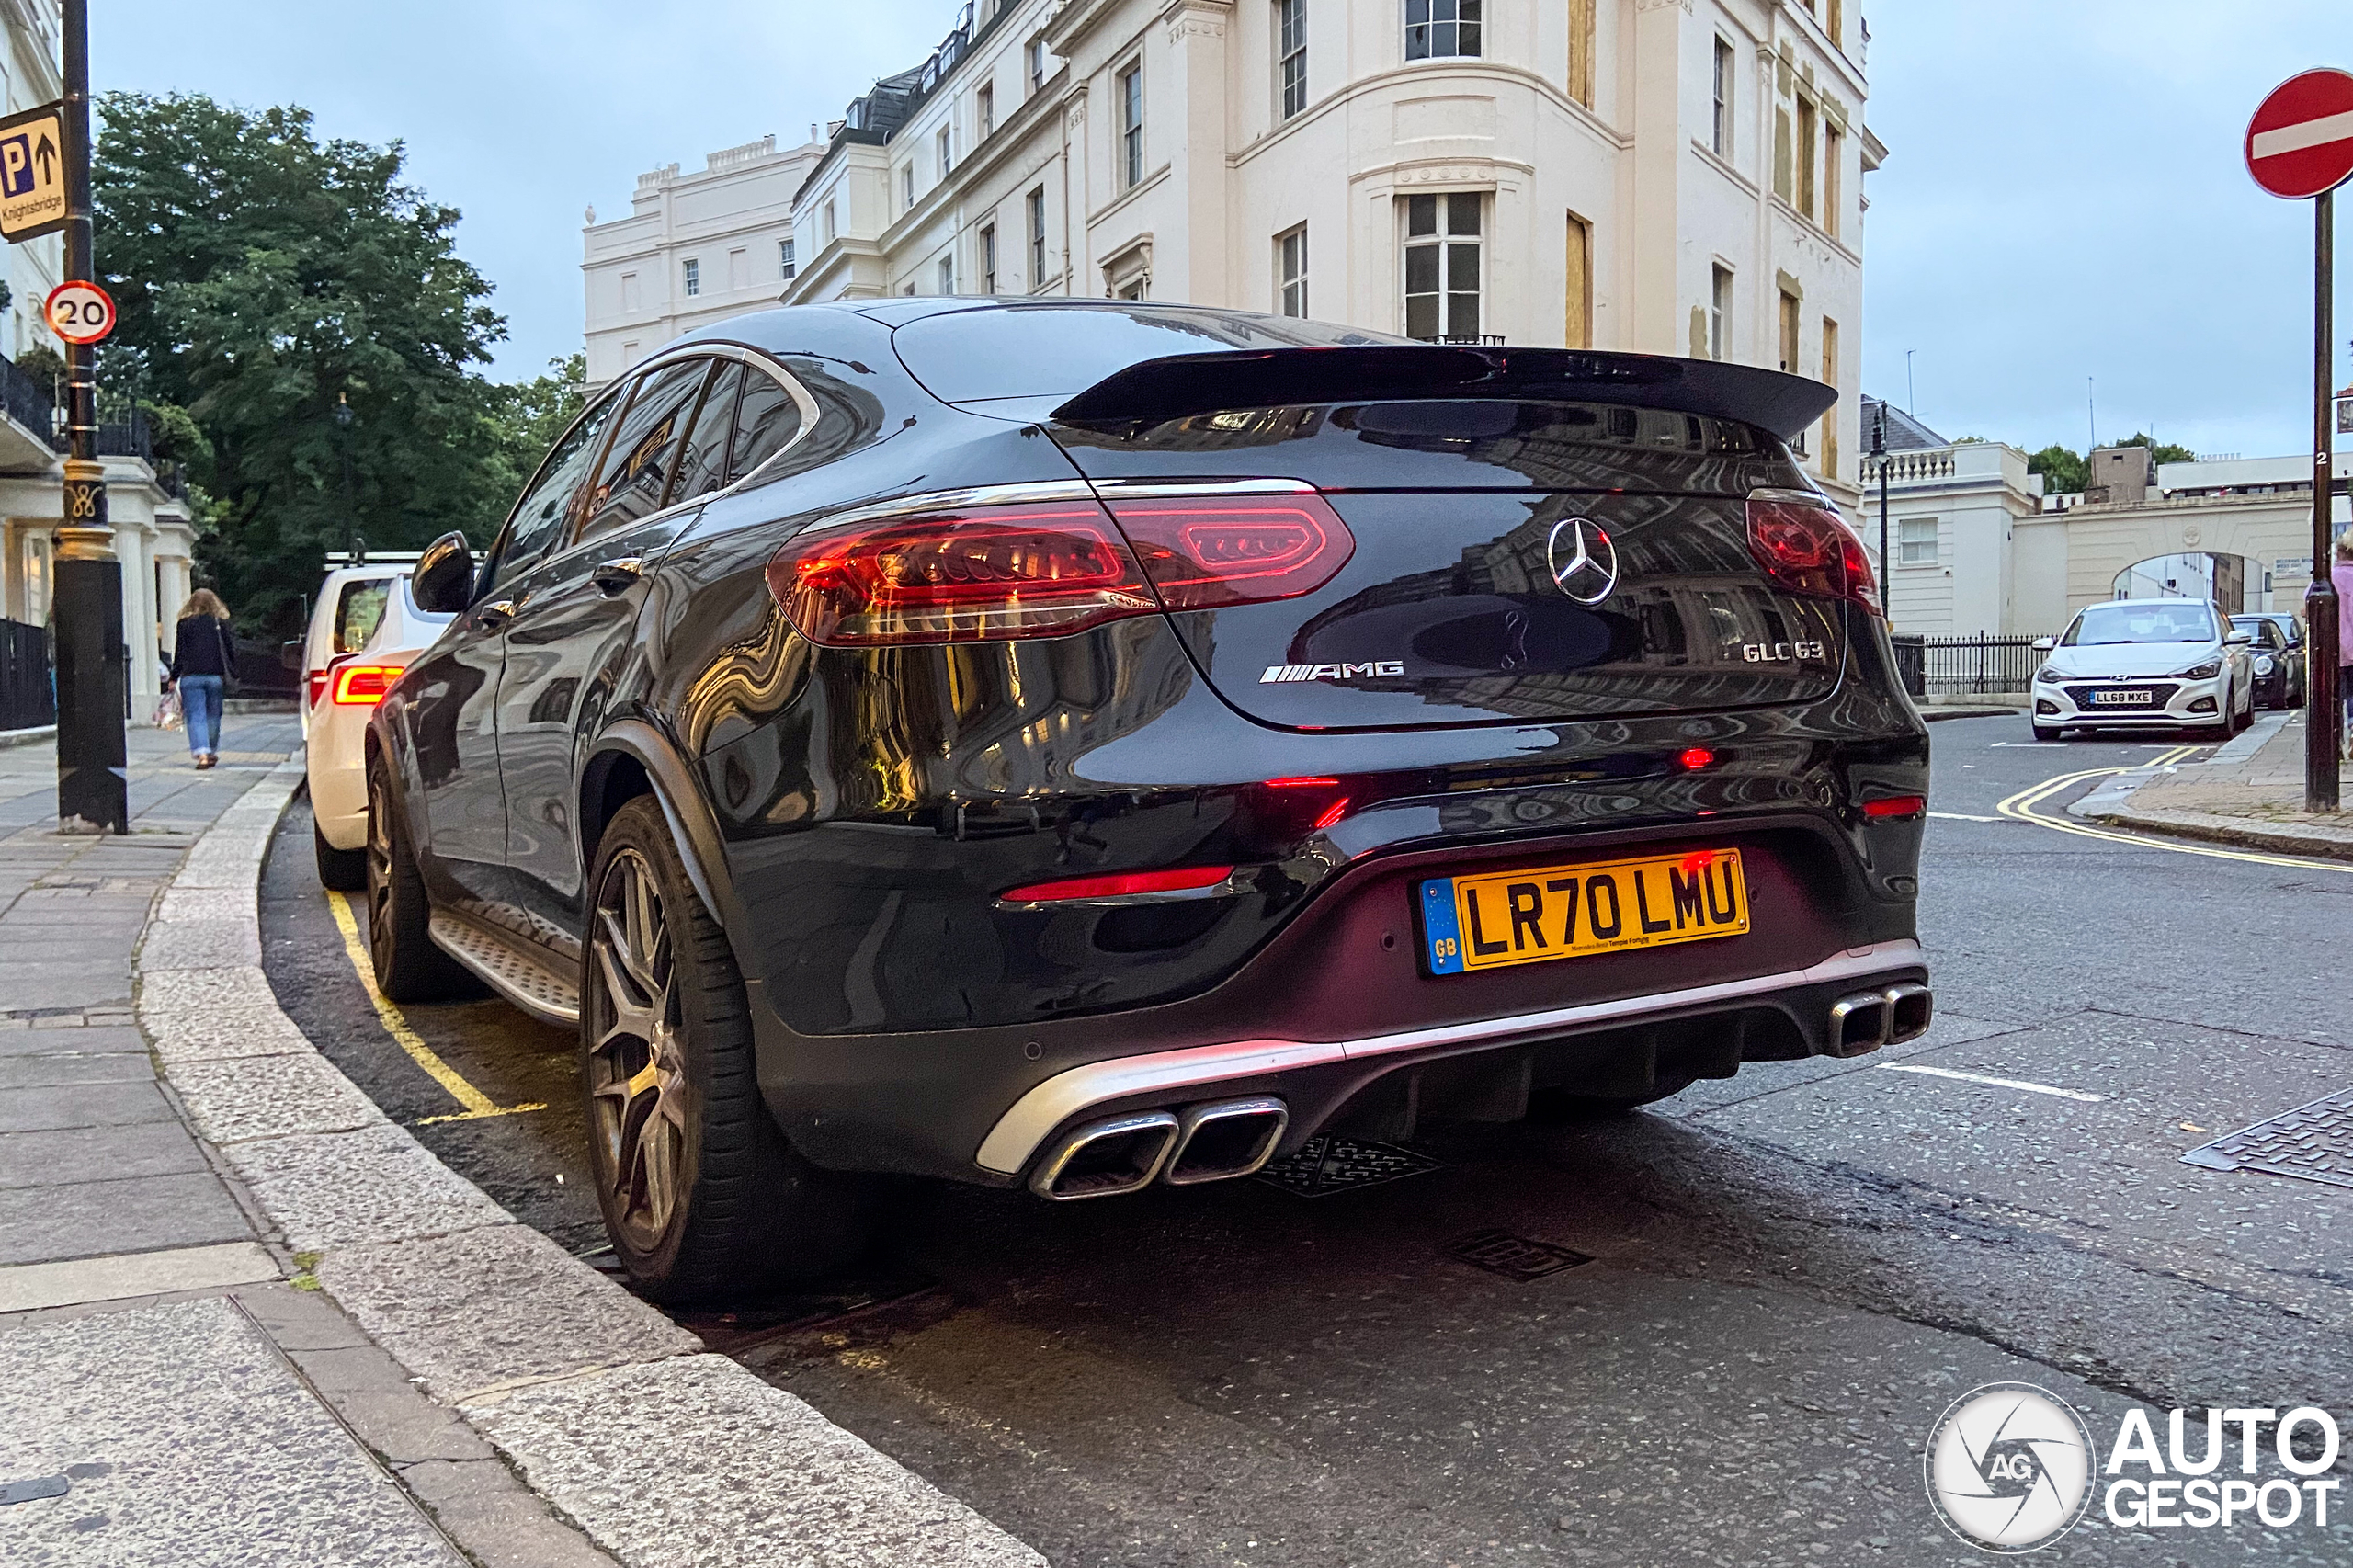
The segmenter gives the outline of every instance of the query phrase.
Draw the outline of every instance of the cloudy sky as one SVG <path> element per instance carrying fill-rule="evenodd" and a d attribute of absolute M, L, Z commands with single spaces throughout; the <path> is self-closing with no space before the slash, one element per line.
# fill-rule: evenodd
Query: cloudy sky
<path fill-rule="evenodd" d="M 2245 119 L 2270 85 L 2310 64 L 2353 65 L 2342 0 L 1881 0 L 1866 8 L 1873 33 L 1868 118 L 1893 154 L 1868 184 L 1866 381 L 1946 433 L 2082 448 L 2087 437 L 2086 378 L 2094 379 L 2101 437 L 2143 429 L 2203 452 L 2287 453 L 2310 438 L 2311 206 L 2267 198 L 2249 182 L 2239 156 Z M 523 376 L 579 343 L 581 211 L 623 214 L 637 172 L 774 132 L 792 142 L 881 75 L 919 61 L 953 19 L 950 0 L 408 0 L 323 6 L 279 0 L 99 0 L 94 6 L 94 74 L 100 88 L 197 89 L 243 103 L 298 102 L 313 108 L 324 133 L 408 143 L 414 179 L 465 213 L 460 249 L 493 280 L 512 329 L 496 373 Z M 2339 349 L 2353 333 L 2353 244 L 2339 288 Z"/>

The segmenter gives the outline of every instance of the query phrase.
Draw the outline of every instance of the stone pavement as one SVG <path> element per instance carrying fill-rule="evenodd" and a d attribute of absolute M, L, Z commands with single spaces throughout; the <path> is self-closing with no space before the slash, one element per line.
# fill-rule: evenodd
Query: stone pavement
<path fill-rule="evenodd" d="M 355 1398 L 415 1415 L 424 1404 L 394 1367 L 326 1302 L 286 1281 L 298 1264 L 263 1239 L 238 1184 L 184 1123 L 133 1017 L 133 960 L 160 897 L 200 834 L 301 744 L 295 716 L 244 714 L 226 721 L 221 767 L 196 773 L 179 733 L 134 729 L 129 737 L 132 832 L 123 836 L 58 836 L 52 744 L 0 749 L 0 1562 L 113 1567 L 259 1561 L 456 1568 L 465 1558 L 347 1426 Z M 565 1558 L 507 1554 L 517 1563 Z"/>
<path fill-rule="evenodd" d="M 2317 814 L 2303 812 L 2305 722 L 2301 710 L 2258 717 L 2256 725 L 2220 749 L 2203 765 L 2185 766 L 2128 787 L 2103 790 L 2078 804 L 2077 812 L 2115 825 L 2265 850 L 2332 858 L 2353 858 L 2353 812 Z M 2353 807 L 2353 790 L 2345 799 Z"/>

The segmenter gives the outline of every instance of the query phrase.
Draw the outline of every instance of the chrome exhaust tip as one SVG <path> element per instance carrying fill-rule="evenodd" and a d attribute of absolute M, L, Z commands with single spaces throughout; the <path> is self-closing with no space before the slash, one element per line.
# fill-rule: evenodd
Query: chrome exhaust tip
<path fill-rule="evenodd" d="M 1849 995 L 1834 1004 L 1829 1014 L 1827 1054 L 1843 1058 L 1856 1057 L 1878 1050 L 1889 1041 L 1891 1008 L 1887 993 L 1874 992 Z"/>
<path fill-rule="evenodd" d="M 1167 1160 L 1162 1179 L 1173 1186 L 1191 1185 L 1249 1176 L 1268 1163 L 1288 1126 L 1288 1108 L 1283 1100 L 1267 1096 L 1199 1106 L 1187 1109 L 1181 1117 L 1175 1150 Z"/>
<path fill-rule="evenodd" d="M 1915 983 L 1902 983 L 1889 988 L 1885 994 L 1891 1011 L 1889 1043 L 1904 1043 L 1926 1034 L 1933 1019 L 1933 997 L 1928 986 Z"/>
<path fill-rule="evenodd" d="M 1114 1117 L 1085 1125 L 1065 1135 L 1036 1167 L 1028 1185 L 1037 1196 L 1057 1201 L 1119 1195 L 1144 1188 L 1160 1174 L 1178 1136 L 1178 1119 L 1167 1111 L 1147 1111 Z"/>

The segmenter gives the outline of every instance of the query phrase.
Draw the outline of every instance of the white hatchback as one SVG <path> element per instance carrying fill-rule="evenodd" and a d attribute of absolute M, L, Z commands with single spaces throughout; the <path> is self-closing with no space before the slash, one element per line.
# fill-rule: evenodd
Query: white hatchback
<path fill-rule="evenodd" d="M 2097 603 L 2083 608 L 2061 637 L 2035 642 L 2046 659 L 2032 679 L 2032 725 L 2037 739 L 2054 740 L 2067 728 L 2147 731 L 2210 730 L 2225 736 L 2251 722 L 2255 709 L 2249 633 L 2233 627 L 2216 606 L 2202 600 L 2166 597 Z"/>
<path fill-rule="evenodd" d="M 370 711 L 410 661 L 435 641 L 452 618 L 421 611 L 410 593 L 409 575 L 415 556 L 377 556 L 328 570 L 304 639 L 285 647 L 286 663 L 304 673 L 303 726 L 307 745 L 307 777 L 314 823 L 314 850 L 319 879 L 328 888 L 356 892 L 365 886 L 368 812 L 363 740 Z"/>

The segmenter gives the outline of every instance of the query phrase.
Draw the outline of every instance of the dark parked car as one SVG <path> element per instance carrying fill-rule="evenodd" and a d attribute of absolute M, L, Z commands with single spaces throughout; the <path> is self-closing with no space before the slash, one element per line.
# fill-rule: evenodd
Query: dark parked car
<path fill-rule="evenodd" d="M 686 1299 L 832 1266 L 859 1244 L 876 1175 L 925 1175 L 1075 1199 L 1238 1177 L 1328 1131 L 1399 1140 L 1428 1118 L 1486 1122 L 1640 1105 L 1753 1062 L 1858 1054 L 1923 1031 L 1931 1009 L 1915 908 L 1929 744 L 1899 684 L 1863 550 L 1788 448 L 1836 401 L 1826 386 L 1753 368 L 1605 353 L 1422 346 L 1302 321 L 1149 304 L 934 299 L 774 310 L 677 342 L 599 397 L 551 452 L 479 568 L 451 535 L 416 567 L 418 601 L 460 613 L 379 708 L 369 736 L 371 950 L 387 994 L 425 1001 L 479 980 L 540 1018 L 578 1023 L 599 1194 L 620 1258 L 653 1295 Z"/>
<path fill-rule="evenodd" d="M 2306 652 L 2301 620 L 2291 613 L 2267 613 L 2232 616 L 2232 628 L 2252 633 L 2254 641 L 2250 648 L 2256 700 L 2260 707 L 2275 710 L 2300 708 L 2305 704 Z"/>

